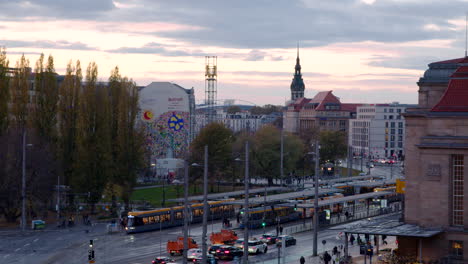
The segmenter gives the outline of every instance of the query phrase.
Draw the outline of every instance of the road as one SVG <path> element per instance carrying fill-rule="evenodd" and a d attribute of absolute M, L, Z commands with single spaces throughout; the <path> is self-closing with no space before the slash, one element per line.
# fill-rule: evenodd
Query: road
<path fill-rule="evenodd" d="M 94 239 L 96 263 L 135 264 L 150 264 L 154 257 L 166 255 L 165 248 L 167 241 L 182 235 L 182 228 L 174 228 L 157 231 L 128 235 L 122 232 L 108 235 L 105 231 L 105 224 L 98 224 L 93 227 L 79 226 L 69 229 L 21 232 L 17 231 L 11 232 L 0 232 L 2 238 L 0 242 L 0 263 L 23 264 L 29 263 L 48 264 L 81 264 L 88 263 L 88 257 L 89 240 Z M 297 245 L 288 247 L 286 251 L 286 263 L 297 263 L 300 256 L 310 256 L 312 251 L 312 231 L 293 234 L 297 241 Z M 368 221 L 363 220 L 337 226 L 319 231 L 319 241 L 326 240 L 326 245 L 318 244 L 318 251 L 331 250 L 335 245 L 344 244 L 337 236 L 340 228 Z M 249 256 L 249 263 L 277 263 L 277 249 L 272 244 L 266 254 L 254 255 Z M 201 241 L 202 228 L 201 224 L 195 224 L 190 229 L 190 234 L 200 245 Z M 221 223 L 216 221 L 208 226 L 208 233 L 221 229 Z M 259 236 L 265 231 L 261 229 L 251 231 L 252 236 Z M 267 227 L 265 232 L 276 232 L 274 227 Z M 181 262 L 181 257 L 176 257 L 176 262 Z M 233 263 L 235 262 L 221 261 L 218 263 Z M 297 222 L 288 225 L 302 224 Z"/>

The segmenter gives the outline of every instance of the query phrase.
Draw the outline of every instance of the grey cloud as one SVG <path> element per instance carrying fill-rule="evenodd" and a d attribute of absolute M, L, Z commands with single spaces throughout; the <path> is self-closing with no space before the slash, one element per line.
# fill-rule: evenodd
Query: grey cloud
<path fill-rule="evenodd" d="M 197 56 L 206 56 L 211 55 L 206 53 L 199 50 L 188 51 L 179 49 L 167 49 L 164 45 L 157 43 L 152 42 L 148 43 L 141 47 L 122 47 L 117 49 L 111 50 L 107 50 L 107 52 L 116 53 L 126 53 L 147 54 L 151 54 L 165 56 L 174 57 Z"/>
<path fill-rule="evenodd" d="M 61 40 L 63 41 L 47 41 L 43 40 L 39 41 L 30 41 L 10 40 L 0 40 L 0 46 L 4 46 L 8 48 L 32 48 L 55 49 L 60 49 L 83 50 L 92 50 L 96 49 L 85 44 L 80 42 L 72 42 Z"/>

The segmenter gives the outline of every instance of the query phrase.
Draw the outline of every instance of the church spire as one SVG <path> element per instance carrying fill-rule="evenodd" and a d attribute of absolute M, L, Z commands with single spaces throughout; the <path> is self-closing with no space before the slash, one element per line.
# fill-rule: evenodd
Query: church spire
<path fill-rule="evenodd" d="M 294 77 L 293 78 L 290 89 L 291 89 L 291 100 L 295 100 L 298 98 L 303 98 L 304 94 L 305 86 L 302 78 L 300 61 L 299 52 L 299 42 L 297 45 L 297 55 L 295 69 Z"/>

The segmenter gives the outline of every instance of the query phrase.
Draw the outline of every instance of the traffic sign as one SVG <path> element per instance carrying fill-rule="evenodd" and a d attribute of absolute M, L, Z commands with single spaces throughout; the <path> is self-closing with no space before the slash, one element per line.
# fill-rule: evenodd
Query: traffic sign
<path fill-rule="evenodd" d="M 396 180 L 396 192 L 402 194 L 406 193 L 405 192 L 406 183 L 405 180 L 397 179 Z"/>

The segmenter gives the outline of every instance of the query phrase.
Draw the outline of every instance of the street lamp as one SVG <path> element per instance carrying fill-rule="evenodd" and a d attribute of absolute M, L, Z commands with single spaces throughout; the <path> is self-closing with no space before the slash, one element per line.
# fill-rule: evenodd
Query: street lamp
<path fill-rule="evenodd" d="M 34 145 L 30 144 L 26 144 L 26 130 L 24 130 L 23 137 L 22 159 L 22 196 L 21 194 L 22 200 L 22 212 L 21 225 L 22 231 L 25 231 L 26 225 L 26 147 L 30 147 Z"/>
<path fill-rule="evenodd" d="M 317 252 L 318 230 L 318 199 L 319 171 L 320 150 L 320 146 L 318 141 L 316 141 L 315 144 L 315 152 L 309 152 L 308 154 L 316 155 L 315 156 L 315 181 L 314 185 L 315 189 L 314 202 L 314 209 L 313 222 L 314 227 L 313 248 L 313 256 L 317 256 Z"/>

